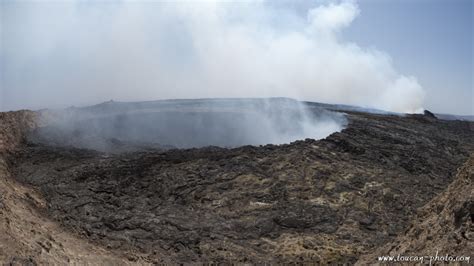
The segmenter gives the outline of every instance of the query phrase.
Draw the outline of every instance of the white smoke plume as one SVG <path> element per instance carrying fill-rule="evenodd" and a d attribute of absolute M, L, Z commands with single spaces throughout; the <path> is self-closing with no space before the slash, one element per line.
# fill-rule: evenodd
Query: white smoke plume
<path fill-rule="evenodd" d="M 2 4 L 2 46 L 0 50 L 1 76 L 0 110 L 88 104 L 112 99 L 122 101 L 148 100 L 178 98 L 249 97 L 289 97 L 301 100 L 355 105 L 398 112 L 418 112 L 422 108 L 424 91 L 415 78 L 399 74 L 394 68 L 390 57 L 384 52 L 361 47 L 354 43 L 342 41 L 341 34 L 361 13 L 355 1 L 332 1 L 318 2 L 303 15 L 284 5 L 276 5 L 269 1 L 229 2 L 102 2 L 98 3 L 77 1 L 63 2 L 4 2 Z"/>

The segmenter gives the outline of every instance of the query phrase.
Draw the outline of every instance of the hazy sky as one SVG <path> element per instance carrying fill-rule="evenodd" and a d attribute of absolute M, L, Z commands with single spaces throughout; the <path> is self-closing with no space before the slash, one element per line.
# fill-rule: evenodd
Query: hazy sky
<path fill-rule="evenodd" d="M 426 0 L 260 1 L 215 3 L 205 2 L 148 2 L 112 1 L 103 2 L 79 1 L 4 1 L 0 2 L 1 43 L 0 50 L 0 109 L 5 110 L 91 104 L 111 99 L 120 100 L 149 100 L 170 98 L 286 96 L 304 100 L 350 104 L 403 112 L 414 112 L 424 108 L 443 113 L 474 114 L 473 71 L 473 5 L 471 0 Z"/>
<path fill-rule="evenodd" d="M 354 41 L 363 46 L 374 46 L 388 53 L 392 56 L 395 67 L 404 73 L 409 73 L 417 77 L 419 82 L 426 89 L 425 107 L 440 112 L 463 114 L 474 114 L 474 106 L 473 63 L 474 59 L 473 48 L 473 15 L 474 9 L 472 0 L 413 0 L 387 1 L 365 0 L 359 2 L 361 13 L 344 35 L 346 39 Z"/>

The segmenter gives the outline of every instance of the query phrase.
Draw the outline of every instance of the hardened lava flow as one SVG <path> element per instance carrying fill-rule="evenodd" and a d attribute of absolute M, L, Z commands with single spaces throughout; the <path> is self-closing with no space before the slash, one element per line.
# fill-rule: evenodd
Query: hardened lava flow
<path fill-rule="evenodd" d="M 453 235 L 433 244 L 454 252 L 473 244 L 472 221 L 472 158 L 456 177 L 457 171 L 474 151 L 474 122 L 441 120 L 431 115 L 407 115 L 366 113 L 360 110 L 342 110 L 335 106 L 304 103 L 310 118 L 335 126 L 331 133 L 279 145 L 261 143 L 261 136 L 249 140 L 251 129 L 243 135 L 233 134 L 229 145 L 208 146 L 207 138 L 200 138 L 200 142 L 180 141 L 161 143 L 144 135 L 139 139 L 128 138 L 134 128 L 126 128 L 118 135 L 91 126 L 88 116 L 78 118 L 92 130 L 47 127 L 63 118 L 52 113 L 16 112 L 2 114 L 1 132 L 2 144 L 2 195 L 0 209 L 2 244 L 0 259 L 7 262 L 49 263 L 178 263 L 211 262 L 283 263 L 296 262 L 329 263 L 374 263 L 377 255 L 394 252 L 389 245 L 397 245 L 410 253 L 422 249 L 415 233 L 430 237 L 430 230 L 445 230 L 434 217 L 439 214 L 454 229 L 443 233 Z M 85 111 L 95 119 L 104 119 L 109 112 L 151 116 L 162 123 L 164 118 L 156 118 L 149 109 L 175 108 L 176 102 L 137 104 L 111 103 L 90 107 Z M 277 137 L 297 135 L 306 129 L 301 122 L 298 130 L 282 126 Z M 105 121 L 109 128 L 124 128 L 115 121 L 128 121 L 130 117 L 121 115 L 118 120 Z M 174 134 L 191 138 L 194 126 L 182 133 L 174 120 Z M 228 121 L 224 131 L 214 130 L 213 134 L 229 134 L 232 124 Z M 180 114 L 181 119 L 195 118 L 192 113 Z M 100 144 L 96 150 L 86 144 L 95 142 Z M 188 107 L 203 112 L 202 106 Z M 200 116 L 206 126 L 208 116 Z M 150 125 L 151 130 L 162 130 Z M 247 116 L 237 116 L 246 121 Z M 433 225 L 423 224 L 429 220 Z"/>

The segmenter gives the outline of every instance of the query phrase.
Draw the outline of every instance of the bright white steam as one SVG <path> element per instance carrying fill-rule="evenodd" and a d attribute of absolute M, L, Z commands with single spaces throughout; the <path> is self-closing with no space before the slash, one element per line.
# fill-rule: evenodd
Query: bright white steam
<path fill-rule="evenodd" d="M 93 103 L 112 99 L 126 101 L 173 98 L 238 97 L 290 97 L 303 100 L 356 105 L 398 112 L 416 112 L 422 109 L 424 91 L 414 77 L 401 75 L 393 68 L 390 57 L 381 51 L 363 48 L 354 43 L 343 42 L 339 36 L 361 12 L 354 1 L 340 1 L 314 6 L 304 17 L 288 7 L 273 5 L 271 1 L 229 2 L 102 2 L 98 3 L 73 1 L 69 2 L 23 2 L 2 4 L 2 77 L 2 96 L 0 109 Z"/>

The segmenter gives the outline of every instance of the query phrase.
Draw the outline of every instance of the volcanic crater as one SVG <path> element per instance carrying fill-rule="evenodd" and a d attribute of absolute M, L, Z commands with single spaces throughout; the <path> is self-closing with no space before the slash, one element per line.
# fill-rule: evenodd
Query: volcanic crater
<path fill-rule="evenodd" d="M 201 100 L 130 103 L 110 102 L 86 108 L 72 108 L 59 111 L 2 113 L 2 156 L 4 181 L 10 185 L 4 186 L 0 216 L 5 221 L 0 228 L 7 235 L 2 242 L 5 246 L 1 259 L 7 261 L 47 262 L 53 259 L 58 262 L 179 263 L 213 262 L 278 263 L 302 262 L 321 263 L 355 263 L 363 256 L 372 256 L 375 262 L 374 249 L 388 245 L 404 235 L 420 215 L 419 210 L 434 200 L 455 181 L 457 171 L 474 151 L 474 122 L 442 120 L 431 114 L 410 114 L 370 113 L 360 109 L 341 106 L 277 99 L 276 105 L 260 100 L 242 102 L 229 100 L 211 101 Z M 97 256 L 82 257 L 72 244 L 63 243 L 61 239 L 69 237 L 82 240 L 87 251 Z M 467 224 L 473 215 L 471 207 L 453 212 L 452 218 Z M 24 230 L 12 226 L 29 214 L 33 220 Z M 452 245 L 472 245 L 472 234 L 460 242 L 446 242 Z M 467 207 L 473 195 L 461 194 L 449 197 L 461 197 Z M 472 187 L 472 174 L 468 174 L 468 185 Z M 464 235 L 473 228 L 465 225 Z M 36 240 L 27 245 L 25 237 Z"/>

